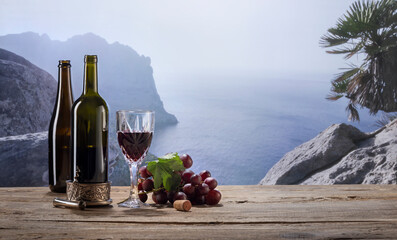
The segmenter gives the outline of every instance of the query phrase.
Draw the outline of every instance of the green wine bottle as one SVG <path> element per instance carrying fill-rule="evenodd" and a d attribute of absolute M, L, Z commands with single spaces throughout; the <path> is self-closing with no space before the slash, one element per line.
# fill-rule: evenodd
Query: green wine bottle
<path fill-rule="evenodd" d="M 69 60 L 60 60 L 58 67 L 58 87 L 55 105 L 50 123 L 48 135 L 49 147 L 49 187 L 52 192 L 66 192 L 66 180 L 72 179 L 71 146 L 70 148 L 71 126 L 71 120 L 70 122 L 73 101 L 70 69 L 71 65 Z"/>
<path fill-rule="evenodd" d="M 74 102 L 72 110 L 72 155 L 74 170 L 74 178 L 80 183 L 103 183 L 108 181 L 108 108 L 106 102 L 98 93 L 97 66 L 97 55 L 85 55 L 84 85 L 83 94 Z"/>

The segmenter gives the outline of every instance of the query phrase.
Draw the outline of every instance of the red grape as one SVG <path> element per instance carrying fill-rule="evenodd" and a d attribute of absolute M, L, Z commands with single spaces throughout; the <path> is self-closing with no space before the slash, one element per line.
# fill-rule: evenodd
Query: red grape
<path fill-rule="evenodd" d="M 216 179 L 211 177 L 208 178 L 203 181 L 208 185 L 211 190 L 216 188 L 218 184 Z"/>
<path fill-rule="evenodd" d="M 188 154 L 182 154 L 184 155 L 180 156 L 181 161 L 182 159 L 183 164 L 186 169 L 190 168 L 192 166 L 193 162 L 191 158 Z"/>
<path fill-rule="evenodd" d="M 191 195 L 187 195 L 188 200 L 190 200 L 193 204 L 193 202 L 195 198 L 195 194 Z"/>
<path fill-rule="evenodd" d="M 195 191 L 195 187 L 190 183 L 188 183 L 184 185 L 183 188 L 183 192 L 187 195 L 189 196 L 194 195 Z"/>
<path fill-rule="evenodd" d="M 206 204 L 210 205 L 214 205 L 218 204 L 221 199 L 221 194 L 218 190 L 214 189 L 209 191 L 205 198 L 206 202 Z"/>
<path fill-rule="evenodd" d="M 192 175 L 190 179 L 190 183 L 193 185 L 199 185 L 201 183 L 201 179 L 202 180 L 200 175 L 196 174 L 195 174 L 193 175 Z"/>
<path fill-rule="evenodd" d="M 194 172 L 190 170 L 185 170 L 182 174 L 182 178 L 185 183 L 190 183 L 190 179 L 193 174 L 194 176 Z"/>
<path fill-rule="evenodd" d="M 145 179 L 150 177 L 151 176 L 147 170 L 147 167 L 145 166 L 141 166 L 143 167 L 139 168 L 139 173 L 142 178 L 146 178 Z"/>
<path fill-rule="evenodd" d="M 177 200 L 187 200 L 187 195 L 183 192 L 178 192 L 174 195 L 173 202 Z"/>
<path fill-rule="evenodd" d="M 207 170 L 203 170 L 199 175 L 200 175 L 203 181 L 207 178 L 210 177 L 211 177 L 211 173 Z"/>
<path fill-rule="evenodd" d="M 196 195 L 193 200 L 192 203 L 194 205 L 201 205 L 205 203 L 205 196 L 201 195 Z"/>
<path fill-rule="evenodd" d="M 167 197 L 170 203 L 173 203 L 174 201 L 174 197 L 176 193 L 177 192 L 172 191 L 171 192 L 167 192 Z"/>
<path fill-rule="evenodd" d="M 154 187 L 154 183 L 152 179 L 146 179 L 142 184 L 143 190 L 145 190 L 147 192 L 151 191 L 151 189 L 152 191 Z"/>
<path fill-rule="evenodd" d="M 163 204 L 167 203 L 168 200 L 167 195 L 165 191 L 156 191 L 158 192 L 153 192 L 152 198 L 155 203 L 159 204 Z"/>
<path fill-rule="evenodd" d="M 138 193 L 139 198 L 142 202 L 146 202 L 148 198 L 147 194 L 143 191 L 139 191 L 139 195 Z"/>
<path fill-rule="evenodd" d="M 137 188 L 138 186 L 138 191 L 144 190 L 143 189 L 142 182 L 139 182 Z"/>
<path fill-rule="evenodd" d="M 205 183 L 201 183 L 203 184 L 199 184 L 196 188 L 196 193 L 199 195 L 207 195 L 210 190 L 208 185 Z"/>
<path fill-rule="evenodd" d="M 154 191 L 152 194 L 152 198 L 153 202 L 157 204 L 157 201 L 156 196 Z"/>
<path fill-rule="evenodd" d="M 146 172 L 149 177 L 154 176 L 150 173 L 152 172 L 148 172 L 150 171 L 146 168 Z"/>

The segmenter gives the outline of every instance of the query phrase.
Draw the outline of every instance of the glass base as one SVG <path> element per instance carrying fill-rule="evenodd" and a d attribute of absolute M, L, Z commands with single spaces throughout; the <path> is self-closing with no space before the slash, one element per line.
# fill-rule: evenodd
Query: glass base
<path fill-rule="evenodd" d="M 128 198 L 128 199 L 118 204 L 118 207 L 133 208 L 143 208 L 148 207 L 151 205 L 144 203 L 138 199 L 132 199 Z"/>

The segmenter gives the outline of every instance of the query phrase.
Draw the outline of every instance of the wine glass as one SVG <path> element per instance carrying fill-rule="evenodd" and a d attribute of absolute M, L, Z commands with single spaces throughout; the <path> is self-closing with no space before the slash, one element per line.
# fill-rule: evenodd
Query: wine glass
<path fill-rule="evenodd" d="M 119 207 L 138 208 L 143 207 L 148 205 L 140 201 L 138 194 L 138 170 L 149 149 L 152 140 L 154 129 L 154 111 L 134 110 L 121 110 L 116 112 L 117 124 L 117 138 L 118 142 L 126 161 L 129 165 L 130 171 L 130 179 L 131 181 L 129 198 L 118 204 Z"/>

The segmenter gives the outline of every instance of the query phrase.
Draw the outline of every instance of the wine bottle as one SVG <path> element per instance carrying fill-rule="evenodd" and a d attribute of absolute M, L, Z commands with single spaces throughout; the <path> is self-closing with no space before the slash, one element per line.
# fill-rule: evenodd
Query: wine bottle
<path fill-rule="evenodd" d="M 80 183 L 103 183 L 108 181 L 108 108 L 104 99 L 99 95 L 98 90 L 97 67 L 97 55 L 85 55 L 84 78 L 84 86 L 82 95 L 74 102 L 72 110 L 72 156 L 74 168 L 74 178 Z"/>
<path fill-rule="evenodd" d="M 70 70 L 71 66 L 69 60 L 60 60 L 58 67 L 58 87 L 55 105 L 49 127 L 48 137 L 49 145 L 49 157 L 48 155 L 49 163 L 49 187 L 52 192 L 66 192 L 66 180 L 71 179 L 72 175 L 71 148 L 70 144 L 71 130 L 71 113 L 73 101 Z"/>

